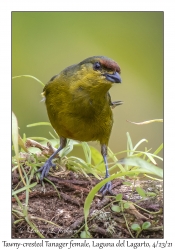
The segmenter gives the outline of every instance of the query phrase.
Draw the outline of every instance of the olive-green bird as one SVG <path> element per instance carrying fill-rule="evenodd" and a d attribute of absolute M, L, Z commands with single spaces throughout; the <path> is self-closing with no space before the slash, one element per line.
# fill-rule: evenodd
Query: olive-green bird
<path fill-rule="evenodd" d="M 56 152 L 52 155 L 38 171 L 42 172 L 40 179 L 42 180 L 48 174 L 50 167 L 55 167 L 52 161 L 56 154 L 66 146 L 67 138 L 80 141 L 99 141 L 101 145 L 101 153 L 103 157 L 106 169 L 106 173 L 105 178 L 109 177 L 109 174 L 107 162 L 107 148 L 113 124 L 113 116 L 111 108 L 123 103 L 120 101 L 112 102 L 108 91 L 114 83 L 121 83 L 120 70 L 121 72 L 119 65 L 114 61 L 104 56 L 94 56 L 84 60 L 81 62 L 68 67 L 62 71 L 57 75 L 53 76 L 43 89 L 43 93 L 48 115 L 51 123 L 60 138 L 60 146 Z M 111 182 L 107 182 L 100 190 L 104 195 L 106 192 L 111 190 Z"/>

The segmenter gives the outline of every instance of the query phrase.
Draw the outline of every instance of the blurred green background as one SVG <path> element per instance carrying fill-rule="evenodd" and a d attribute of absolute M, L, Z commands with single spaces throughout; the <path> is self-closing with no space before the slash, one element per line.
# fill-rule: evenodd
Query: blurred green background
<path fill-rule="evenodd" d="M 36 77 L 45 83 L 54 75 L 58 73 L 66 67 L 79 62 L 88 57 L 96 55 L 103 55 L 113 59 L 120 65 L 121 69 L 122 84 L 113 86 L 110 91 L 113 101 L 121 100 L 125 103 L 121 106 L 117 107 L 113 110 L 114 118 L 114 123 L 109 146 L 115 153 L 126 149 L 126 132 L 129 132 L 134 145 L 143 138 L 147 138 L 148 142 L 143 144 L 139 149 L 152 148 L 151 152 L 155 151 L 163 141 L 163 123 L 155 123 L 139 126 L 126 122 L 128 120 L 139 122 L 152 119 L 163 118 L 163 12 L 12 12 L 12 76 L 28 74 Z M 21 137 L 25 132 L 27 137 L 33 136 L 50 138 L 49 132 L 51 128 L 46 126 L 27 128 L 25 125 L 48 120 L 44 102 L 40 102 L 42 89 L 41 85 L 29 78 L 19 78 L 13 80 L 12 87 L 12 108 L 18 119 Z M 94 142 L 93 145 L 99 149 L 98 143 Z M 125 155 L 119 155 L 120 158 Z"/>

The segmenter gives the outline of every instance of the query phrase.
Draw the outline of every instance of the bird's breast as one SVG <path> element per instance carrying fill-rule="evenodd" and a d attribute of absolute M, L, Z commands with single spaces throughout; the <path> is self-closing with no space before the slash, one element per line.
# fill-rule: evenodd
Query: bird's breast
<path fill-rule="evenodd" d="M 51 123 L 53 127 L 56 131 L 58 135 L 67 138 L 82 141 L 99 141 L 103 143 L 107 144 L 109 139 L 113 123 L 113 119 L 112 112 L 105 94 L 104 96 L 100 95 L 93 96 L 88 94 L 82 95 L 80 89 L 80 95 L 72 93 L 65 90 L 57 89 L 53 92 L 52 89 L 46 93 L 46 102 L 47 112 Z"/>
<path fill-rule="evenodd" d="M 112 111 L 109 106 L 103 107 L 93 106 L 93 102 L 91 99 L 89 104 L 82 102 L 77 103 L 71 102 L 57 104 L 57 109 L 54 104 L 48 103 L 48 105 L 46 101 L 47 110 L 50 121 L 52 125 L 56 131 L 58 135 L 67 138 L 82 141 L 98 141 L 103 142 L 107 144 L 111 131 L 113 123 Z"/>

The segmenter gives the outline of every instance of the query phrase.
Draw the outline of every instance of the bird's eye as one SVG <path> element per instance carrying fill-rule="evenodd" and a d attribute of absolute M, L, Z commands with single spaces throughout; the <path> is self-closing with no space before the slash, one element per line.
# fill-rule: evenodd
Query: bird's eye
<path fill-rule="evenodd" d="M 101 68 L 101 64 L 99 62 L 95 62 L 93 66 L 94 70 L 100 70 Z"/>

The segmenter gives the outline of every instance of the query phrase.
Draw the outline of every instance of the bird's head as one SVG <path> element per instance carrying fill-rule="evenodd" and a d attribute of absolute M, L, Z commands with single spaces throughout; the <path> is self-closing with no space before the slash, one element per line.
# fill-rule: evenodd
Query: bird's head
<path fill-rule="evenodd" d="M 86 59 L 79 63 L 79 66 L 80 64 L 82 70 L 87 72 L 88 75 L 92 74 L 94 76 L 98 79 L 101 78 L 101 79 L 109 81 L 113 83 L 121 83 L 121 79 L 120 75 L 121 71 L 119 66 L 116 62 L 109 58 L 102 56 L 95 56 Z M 94 77 L 93 79 L 95 80 Z"/>
<path fill-rule="evenodd" d="M 104 56 L 92 56 L 94 57 L 90 57 L 75 65 L 73 65 L 65 69 L 63 72 L 66 79 L 68 78 L 71 79 L 70 82 L 70 88 L 72 88 L 72 90 L 75 90 L 80 89 L 78 90 L 92 91 L 95 93 L 106 92 L 110 89 L 113 83 L 121 83 L 121 79 L 120 75 L 121 71 L 119 65 L 114 61 Z"/>
<path fill-rule="evenodd" d="M 52 92 L 54 96 L 55 91 L 61 92 L 62 91 L 66 91 L 76 98 L 83 98 L 86 96 L 93 97 L 93 98 L 100 95 L 104 96 L 112 86 L 115 83 L 121 83 L 121 79 L 120 74 L 121 71 L 119 66 L 116 62 L 111 59 L 104 56 L 94 56 L 86 59 L 77 64 L 75 64 L 66 68 L 57 75 L 53 76 L 50 80 L 45 86 L 42 94 L 45 98 L 48 93 Z"/>

